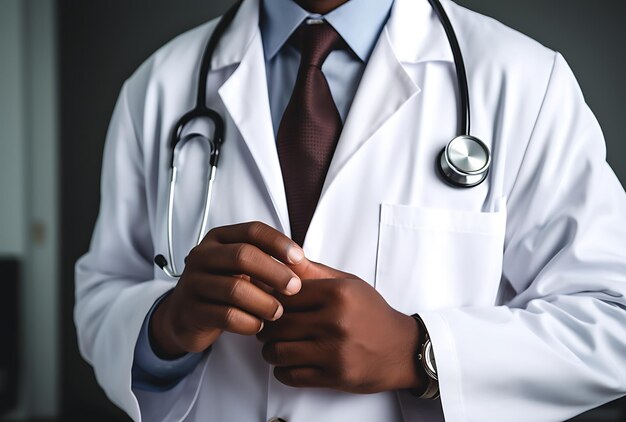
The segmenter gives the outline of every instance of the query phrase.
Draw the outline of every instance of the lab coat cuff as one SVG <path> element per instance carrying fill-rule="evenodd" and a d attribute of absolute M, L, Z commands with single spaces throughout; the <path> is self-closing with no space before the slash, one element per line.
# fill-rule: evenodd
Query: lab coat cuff
<path fill-rule="evenodd" d="M 134 360 L 132 370 L 132 385 L 133 389 L 155 392 L 167 391 L 175 386 L 183 379 L 194 370 L 203 357 L 205 353 L 188 353 L 176 359 L 169 360 L 160 358 L 154 351 L 150 342 L 149 335 L 149 322 L 154 311 L 158 305 L 171 291 L 170 290 L 157 299 L 149 311 L 145 318 L 139 334 L 134 353 Z"/>
<path fill-rule="evenodd" d="M 437 312 L 424 312 L 419 314 L 427 330 L 432 344 L 437 370 L 440 392 L 440 399 L 446 421 L 458 421 L 467 420 L 463 399 L 464 395 L 462 389 L 462 374 L 460 362 L 458 358 L 459 352 L 450 327 L 445 319 Z"/>

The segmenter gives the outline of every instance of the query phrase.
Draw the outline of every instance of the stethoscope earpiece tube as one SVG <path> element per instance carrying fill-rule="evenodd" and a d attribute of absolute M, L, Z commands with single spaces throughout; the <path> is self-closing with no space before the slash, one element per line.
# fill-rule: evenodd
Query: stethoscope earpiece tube
<path fill-rule="evenodd" d="M 453 55 L 457 79 L 457 83 L 460 99 L 458 136 L 451 140 L 436 158 L 436 162 L 443 179 L 449 184 L 456 187 L 468 188 L 477 186 L 485 180 L 489 169 L 491 160 L 490 151 L 486 144 L 470 134 L 471 124 L 469 89 L 465 65 L 460 45 L 450 20 L 439 0 L 429 0 L 432 7 L 441 22 L 449 42 Z"/>
<path fill-rule="evenodd" d="M 224 14 L 217 24 L 209 39 L 202 57 L 199 75 L 196 108 L 206 108 L 206 87 L 212 59 L 214 52 L 223 34 L 233 20 L 238 10 L 243 2 L 243 0 L 239 0 Z"/>
<path fill-rule="evenodd" d="M 450 20 L 439 0 L 429 0 L 432 7 L 441 22 L 449 42 L 453 55 L 457 80 L 458 91 L 460 96 L 459 117 L 459 135 L 470 135 L 471 123 L 469 93 L 468 83 L 465 65 L 460 46 L 454 30 Z"/>
<path fill-rule="evenodd" d="M 239 0 L 221 17 L 208 41 L 201 60 L 198 81 L 198 87 L 196 103 L 195 107 L 181 117 L 173 128 L 169 146 L 171 150 L 170 170 L 171 174 L 168 196 L 167 215 L 167 238 L 169 262 L 162 254 L 155 256 L 154 261 L 170 278 L 177 278 L 181 276 L 176 267 L 173 243 L 173 212 L 177 173 L 176 162 L 176 149 L 182 141 L 182 133 L 185 126 L 194 119 L 201 118 L 209 119 L 213 124 L 213 140 L 207 140 L 210 144 L 209 173 L 205 195 L 205 204 L 196 244 L 200 243 L 206 230 L 216 170 L 219 159 L 219 151 L 224 138 L 224 121 L 216 111 L 207 107 L 206 100 L 207 79 L 213 55 L 219 41 L 225 31 L 233 20 L 243 0 Z"/>
<path fill-rule="evenodd" d="M 206 102 L 207 81 L 213 55 L 221 38 L 233 20 L 243 0 L 239 0 L 221 18 L 209 38 L 201 59 L 198 80 L 198 88 L 195 107 L 180 118 L 173 129 L 170 142 L 171 154 L 170 168 L 171 174 L 167 208 L 167 236 L 168 260 L 161 254 L 155 256 L 154 261 L 169 277 L 176 278 L 180 277 L 175 264 L 173 241 L 173 214 L 176 179 L 176 150 L 182 140 L 183 129 L 192 119 L 205 118 L 213 122 L 214 130 L 209 161 L 209 172 L 205 194 L 205 204 L 197 242 L 200 243 L 207 226 L 214 181 L 222 143 L 224 138 L 224 122 L 219 113 L 207 107 Z M 460 46 L 449 18 L 439 0 L 429 0 L 444 29 L 453 53 L 460 99 L 459 112 L 459 135 L 448 144 L 436 158 L 436 163 L 443 178 L 451 185 L 461 187 L 473 187 L 485 180 L 490 164 L 490 150 L 482 141 L 470 135 L 470 106 L 467 76 Z"/>

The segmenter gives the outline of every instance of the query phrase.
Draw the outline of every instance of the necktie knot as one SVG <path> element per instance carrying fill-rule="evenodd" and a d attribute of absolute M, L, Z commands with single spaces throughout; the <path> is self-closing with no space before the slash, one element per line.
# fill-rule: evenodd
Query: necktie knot
<path fill-rule="evenodd" d="M 306 64 L 320 68 L 330 53 L 341 46 L 342 40 L 341 36 L 337 33 L 333 27 L 324 20 L 320 23 L 304 23 L 299 27 L 298 32 L 299 43 L 301 55 L 301 64 Z"/>

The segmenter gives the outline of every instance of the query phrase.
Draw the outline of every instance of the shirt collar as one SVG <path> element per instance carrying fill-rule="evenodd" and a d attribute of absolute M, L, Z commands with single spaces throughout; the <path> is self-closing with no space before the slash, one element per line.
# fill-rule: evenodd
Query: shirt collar
<path fill-rule="evenodd" d="M 260 26 L 266 60 L 271 60 L 288 40 L 292 34 L 304 20 L 310 17 L 323 18 L 337 31 L 348 45 L 363 62 L 367 62 L 370 56 L 382 29 L 387 19 L 394 0 L 350 0 L 325 15 L 319 15 L 313 14 L 303 9 L 294 0 L 262 0 Z"/>

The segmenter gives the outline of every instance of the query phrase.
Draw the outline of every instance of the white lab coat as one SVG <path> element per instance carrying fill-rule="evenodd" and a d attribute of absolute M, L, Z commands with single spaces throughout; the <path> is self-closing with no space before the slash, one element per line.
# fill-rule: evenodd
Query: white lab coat
<path fill-rule="evenodd" d="M 304 247 L 309 258 L 355 274 L 374 285 L 393 307 L 408 314 L 420 312 L 432 339 L 440 377 L 441 401 L 422 401 L 402 391 L 360 396 L 326 390 L 294 389 L 276 382 L 255 338 L 224 334 L 194 371 L 170 392 L 152 393 L 131 390 L 132 353 L 144 317 L 155 300 L 174 285 L 151 261 L 156 253 L 166 253 L 166 204 L 170 153 L 168 142 L 173 123 L 194 104 L 199 59 L 215 21 L 183 34 L 155 53 L 123 86 L 108 132 L 103 168 L 101 209 L 89 252 L 77 264 L 75 317 L 81 350 L 110 399 L 136 420 L 261 421 L 277 416 L 293 422 L 386 421 L 559 421 L 620 396 L 626 389 L 626 196 L 606 161 L 602 133 L 563 57 L 494 21 L 444 0 L 464 52 L 471 91 L 472 133 L 491 147 L 493 162 L 487 181 L 471 190 L 444 185 L 434 166 L 436 156 L 457 131 L 456 79 L 449 44 L 426 0 L 397 0 L 371 57 L 342 132 Z M 289 234 L 288 212 L 270 115 L 262 44 L 258 24 L 258 0 L 247 0 L 218 46 L 208 80 L 208 103 L 225 117 L 226 130 L 209 223 L 211 227 L 258 219 Z M 177 196 L 175 241 L 180 266 L 195 237 L 206 168 L 202 144 L 192 141 L 181 153 L 182 179 Z"/>

